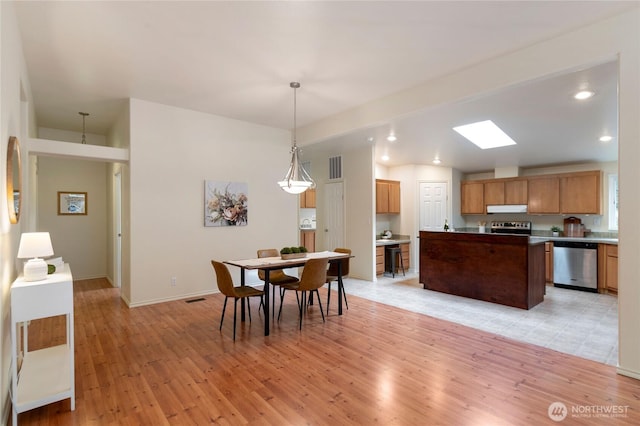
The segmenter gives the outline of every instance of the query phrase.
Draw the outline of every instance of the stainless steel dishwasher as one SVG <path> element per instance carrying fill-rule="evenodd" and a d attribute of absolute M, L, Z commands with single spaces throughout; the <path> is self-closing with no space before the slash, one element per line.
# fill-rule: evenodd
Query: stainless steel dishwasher
<path fill-rule="evenodd" d="M 554 286 L 586 291 L 593 292 L 597 292 L 597 243 L 558 241 L 554 241 L 553 255 L 554 259 Z"/>

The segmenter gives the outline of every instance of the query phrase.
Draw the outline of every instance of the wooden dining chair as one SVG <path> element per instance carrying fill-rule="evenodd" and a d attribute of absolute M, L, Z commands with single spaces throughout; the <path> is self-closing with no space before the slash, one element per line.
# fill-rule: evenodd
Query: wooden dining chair
<path fill-rule="evenodd" d="M 213 259 L 211 262 L 216 274 L 218 288 L 225 298 L 219 329 L 222 329 L 223 322 L 228 299 L 232 297 L 234 298 L 234 312 L 233 335 L 233 340 L 235 341 L 236 334 L 237 304 L 238 300 L 247 299 L 247 304 L 249 316 L 249 320 L 251 321 L 251 313 L 249 301 L 250 297 L 260 297 L 261 300 L 259 308 L 263 305 L 264 301 L 263 300 L 264 291 L 250 286 L 234 286 L 231 275 L 226 265 Z"/>
<path fill-rule="evenodd" d="M 298 278 L 285 274 L 281 268 L 277 270 L 273 270 L 269 272 L 269 283 L 275 286 L 283 284 L 298 283 Z M 276 249 L 258 249 L 257 254 L 258 258 L 271 257 L 279 257 L 281 253 Z M 275 292 L 274 290 L 272 300 L 272 318 L 275 318 Z M 258 278 L 265 282 L 265 272 L 262 270 L 258 270 Z"/>
<path fill-rule="evenodd" d="M 307 292 L 313 292 L 316 294 L 323 321 L 324 322 L 325 318 L 320 299 L 318 289 L 324 285 L 326 281 L 326 277 L 328 262 L 328 258 L 321 258 L 317 259 L 310 259 L 305 263 L 300 280 L 296 283 L 281 284 L 281 300 L 278 319 L 281 317 L 284 295 L 287 290 L 292 290 L 296 291 L 296 297 L 298 302 L 299 312 L 299 327 L 301 331 L 303 311 L 306 305 Z M 301 292 L 301 298 L 297 295 Z"/>
<path fill-rule="evenodd" d="M 335 262 L 329 264 L 329 267 L 327 272 L 326 283 L 328 285 L 327 308 L 327 313 L 329 310 L 331 291 L 331 284 L 334 280 L 340 285 L 338 280 L 339 268 L 339 263 Z M 340 260 L 342 271 L 342 279 L 349 275 L 349 269 L 350 259 L 346 258 Z M 350 255 L 352 253 L 351 249 L 345 248 L 336 248 L 332 251 L 339 253 L 344 253 Z M 347 310 L 348 308 L 348 304 L 346 294 L 342 286 L 342 293 L 345 303 Z"/>

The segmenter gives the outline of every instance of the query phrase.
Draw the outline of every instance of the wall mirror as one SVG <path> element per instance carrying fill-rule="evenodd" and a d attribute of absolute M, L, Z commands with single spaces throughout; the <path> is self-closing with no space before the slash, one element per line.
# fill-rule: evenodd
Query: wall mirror
<path fill-rule="evenodd" d="M 17 137 L 11 136 L 9 139 L 7 150 L 7 160 L 6 169 L 7 173 L 6 180 L 7 201 L 9 217 L 11 223 L 14 224 L 18 223 L 20 214 L 22 197 L 21 164 L 21 160 L 19 142 Z"/>

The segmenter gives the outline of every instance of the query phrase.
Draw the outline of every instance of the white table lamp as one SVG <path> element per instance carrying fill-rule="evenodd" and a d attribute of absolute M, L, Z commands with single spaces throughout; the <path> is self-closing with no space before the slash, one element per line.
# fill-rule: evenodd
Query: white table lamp
<path fill-rule="evenodd" d="M 36 281 L 45 279 L 47 277 L 48 267 L 46 262 L 39 257 L 50 256 L 54 254 L 49 232 L 35 232 L 31 233 L 22 233 L 17 258 L 32 258 L 25 263 L 23 274 L 25 281 Z"/>

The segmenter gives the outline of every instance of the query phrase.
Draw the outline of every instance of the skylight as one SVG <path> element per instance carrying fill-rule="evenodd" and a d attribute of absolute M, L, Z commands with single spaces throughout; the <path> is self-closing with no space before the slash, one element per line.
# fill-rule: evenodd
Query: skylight
<path fill-rule="evenodd" d="M 457 132 L 482 149 L 487 149 L 500 147 L 517 144 L 516 142 L 490 120 L 478 122 L 452 128 Z"/>

